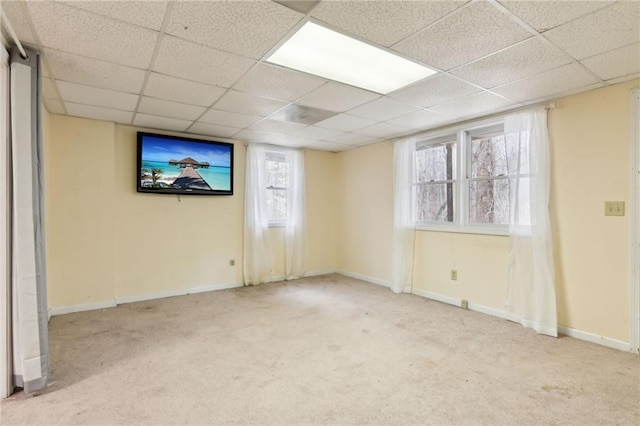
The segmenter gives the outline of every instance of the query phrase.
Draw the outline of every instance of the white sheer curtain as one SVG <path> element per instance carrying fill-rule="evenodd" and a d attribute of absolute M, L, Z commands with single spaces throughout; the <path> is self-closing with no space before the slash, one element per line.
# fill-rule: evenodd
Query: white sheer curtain
<path fill-rule="evenodd" d="M 271 255 L 269 246 L 268 235 L 269 220 L 267 211 L 266 180 L 266 151 L 263 145 L 250 144 L 247 148 L 246 161 L 244 241 L 244 257 L 243 264 L 245 285 L 254 285 L 271 281 Z"/>
<path fill-rule="evenodd" d="M 244 285 L 255 285 L 273 280 L 271 248 L 267 199 L 267 153 L 273 151 L 283 154 L 287 167 L 285 238 L 285 280 L 301 278 L 305 272 L 306 242 L 305 179 L 303 152 L 297 150 L 269 147 L 257 144 L 250 144 L 247 149 L 245 196 L 244 267 Z"/>
<path fill-rule="evenodd" d="M 391 287 L 394 292 L 398 293 L 411 291 L 412 285 L 413 259 L 415 230 L 414 213 L 414 190 L 413 186 L 415 171 L 415 138 L 408 138 L 395 142 L 394 147 L 394 231 Z"/>
<path fill-rule="evenodd" d="M 23 388 L 25 393 L 30 394 L 46 388 L 49 376 L 48 330 L 47 325 L 46 277 L 44 253 L 44 227 L 41 112 L 40 108 L 39 57 L 36 52 L 27 49 L 28 59 L 21 58 L 17 49 L 12 49 L 10 57 L 10 73 L 7 77 L 7 58 L 3 51 L 0 78 L 2 89 L 0 95 L 10 97 L 9 120 L 6 120 L 6 97 L 2 101 L 0 124 L 0 174 L 1 231 L 0 288 L 2 354 L 0 368 L 0 396 L 5 397 L 11 394 L 15 388 Z M 9 135 L 6 130 L 9 122 L 11 130 Z M 11 82 L 7 88 L 7 78 Z"/>
<path fill-rule="evenodd" d="M 507 309 L 512 319 L 542 334 L 557 336 L 557 319 L 552 240 L 549 212 L 550 170 L 549 157 L 549 146 L 547 126 L 547 113 L 545 107 L 541 107 L 505 117 L 505 136 L 510 141 L 519 145 L 518 177 L 511 181 L 511 214 L 510 235 L 511 243 L 509 259 Z"/>
<path fill-rule="evenodd" d="M 305 274 L 306 240 L 305 193 L 305 185 L 304 156 L 302 151 L 296 150 L 285 150 L 285 158 L 288 165 L 287 207 L 287 216 L 285 228 L 285 277 L 287 280 L 300 278 Z"/>

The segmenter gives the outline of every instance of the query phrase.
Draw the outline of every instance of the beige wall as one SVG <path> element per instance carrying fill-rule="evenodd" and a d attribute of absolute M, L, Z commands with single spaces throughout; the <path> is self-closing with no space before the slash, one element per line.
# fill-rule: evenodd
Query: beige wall
<path fill-rule="evenodd" d="M 628 217 L 604 217 L 604 200 L 629 201 L 630 181 L 631 88 L 639 86 L 640 82 L 635 81 L 559 99 L 556 109 L 549 111 L 549 124 L 552 168 L 551 213 L 554 230 L 554 243 L 560 325 L 623 341 L 629 340 L 628 300 L 629 296 L 628 269 L 629 224 Z M 385 143 L 340 153 L 341 192 L 338 210 L 340 237 L 338 265 L 341 270 L 389 282 L 391 263 L 392 201 L 392 172 L 393 152 L 390 144 Z M 503 310 L 507 277 L 508 237 L 419 231 L 416 235 L 414 262 L 414 288 L 444 296 L 462 299 L 494 309 Z M 450 269 L 458 270 L 458 281 L 450 281 Z"/>
<path fill-rule="evenodd" d="M 114 145 L 113 140 L 114 124 L 54 115 L 50 115 L 48 135 L 45 139 L 45 165 L 46 175 L 45 192 L 48 294 L 50 307 L 87 304 L 113 300 L 115 293 L 116 266 L 115 251 L 115 228 L 117 213 L 114 188 Z"/>
<path fill-rule="evenodd" d="M 242 248 L 244 145 L 236 144 L 235 195 L 231 197 L 181 197 L 135 193 L 135 128 L 92 120 L 50 115 L 46 132 L 46 191 L 49 292 L 51 308 L 107 301 L 117 297 L 151 294 L 216 284 L 239 283 L 242 279 Z M 555 110 L 549 112 L 552 170 L 551 212 L 553 225 L 560 325 L 624 341 L 628 341 L 628 217 L 605 217 L 602 210 L 605 199 L 629 202 L 630 108 L 630 89 L 640 84 L 636 81 L 559 99 Z M 390 281 L 393 210 L 392 203 L 392 144 L 387 142 L 335 154 L 312 151 L 305 152 L 308 232 L 307 271 L 312 272 L 340 270 L 382 282 Z M 414 288 L 501 310 L 506 289 L 506 261 L 509 245 L 506 237 L 422 231 L 416 232 Z M 282 228 L 273 228 L 274 275 L 282 275 L 284 269 Z M 449 280 L 450 269 L 458 270 L 458 281 Z M 229 259 L 236 259 L 236 267 L 227 266 Z"/>
<path fill-rule="evenodd" d="M 339 270 L 384 282 L 389 282 L 391 275 L 391 255 L 393 224 L 393 183 L 392 168 L 393 144 L 385 142 L 339 153 L 338 220 L 338 266 Z"/>
<path fill-rule="evenodd" d="M 245 146 L 235 143 L 234 195 L 217 197 L 171 196 L 137 193 L 135 185 L 136 137 L 137 128 L 92 120 L 55 115 L 50 115 L 45 141 L 47 180 L 46 192 L 48 276 L 49 280 L 49 306 L 55 308 L 112 301 L 116 298 L 164 293 L 220 284 L 242 283 L 242 258 Z M 334 188 L 336 176 L 335 154 L 307 150 L 305 157 L 307 171 L 308 243 L 307 269 L 310 273 L 336 269 Z M 282 275 L 284 267 L 282 228 L 273 228 L 274 262 L 274 275 Z M 229 259 L 236 259 L 236 266 L 229 266 Z"/>
<path fill-rule="evenodd" d="M 629 240 L 630 230 L 628 217 L 604 217 L 604 204 L 605 200 L 624 201 L 628 208 L 630 200 L 631 88 L 640 86 L 640 80 L 560 99 L 555 110 L 549 113 L 549 128 L 551 145 L 552 167 L 551 209 L 554 234 L 559 320 L 563 325 L 624 341 L 629 340 Z"/>

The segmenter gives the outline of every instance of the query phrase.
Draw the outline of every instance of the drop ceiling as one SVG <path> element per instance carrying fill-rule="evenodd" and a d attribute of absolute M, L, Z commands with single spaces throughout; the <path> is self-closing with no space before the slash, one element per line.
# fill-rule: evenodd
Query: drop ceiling
<path fill-rule="evenodd" d="M 2 1 L 2 6 L 22 43 L 42 52 L 44 105 L 51 113 L 91 118 L 147 128 L 335 152 L 436 128 L 463 120 L 504 111 L 640 77 L 640 1 L 201 1 Z M 265 59 L 297 29 L 310 20 L 435 69 L 438 73 L 386 96 L 266 63 Z"/>

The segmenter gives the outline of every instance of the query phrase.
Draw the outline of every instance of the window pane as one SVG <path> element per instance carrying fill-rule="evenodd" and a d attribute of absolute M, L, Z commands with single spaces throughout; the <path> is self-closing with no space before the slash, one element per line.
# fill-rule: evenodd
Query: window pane
<path fill-rule="evenodd" d="M 454 198 L 452 183 L 443 183 L 439 184 L 425 184 L 416 186 L 416 221 L 443 222 L 453 222 L 454 218 L 454 206 L 453 202 Z"/>
<path fill-rule="evenodd" d="M 267 160 L 266 163 L 267 187 L 283 188 L 287 186 L 287 163 L 279 161 Z"/>
<path fill-rule="evenodd" d="M 473 181 L 469 183 L 469 222 L 472 224 L 509 224 L 509 202 L 510 190 L 509 179 L 489 179 L 483 180 Z"/>
<path fill-rule="evenodd" d="M 267 211 L 269 220 L 275 221 L 286 220 L 286 190 L 267 189 Z"/>
<path fill-rule="evenodd" d="M 471 178 L 512 175 L 518 173 L 518 137 L 506 137 L 502 134 L 494 134 L 475 137 L 471 138 Z"/>
<path fill-rule="evenodd" d="M 436 181 L 455 180 L 456 176 L 456 146 L 455 142 L 447 142 L 447 143 L 422 147 L 417 150 L 415 155 L 416 161 L 417 182 L 419 183 Z"/>

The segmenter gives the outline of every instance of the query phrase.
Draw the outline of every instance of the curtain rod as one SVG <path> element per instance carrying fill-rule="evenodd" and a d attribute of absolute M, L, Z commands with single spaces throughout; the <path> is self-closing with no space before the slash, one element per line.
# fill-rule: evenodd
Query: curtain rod
<path fill-rule="evenodd" d="M 16 44 L 21 55 L 22 59 L 28 59 L 28 56 L 25 51 L 11 24 L 7 16 L 4 11 L 5 10 L 0 9 L 1 17 L 6 27 L 9 34 Z"/>

